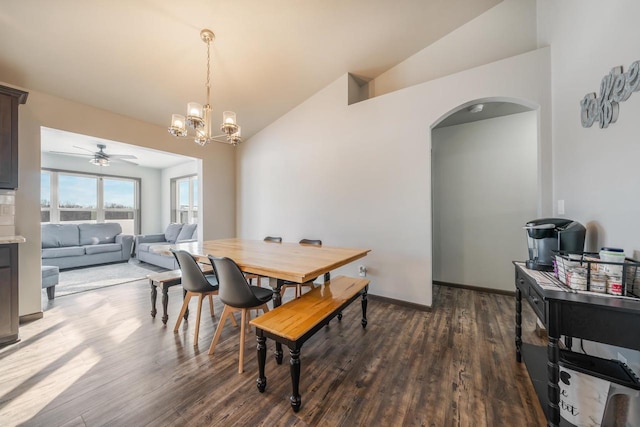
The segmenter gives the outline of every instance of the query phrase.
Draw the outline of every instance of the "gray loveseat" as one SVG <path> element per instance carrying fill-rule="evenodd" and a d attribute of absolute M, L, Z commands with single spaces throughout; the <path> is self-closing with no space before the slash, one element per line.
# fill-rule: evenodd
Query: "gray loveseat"
<path fill-rule="evenodd" d="M 136 256 L 138 260 L 172 270 L 178 269 L 179 267 L 172 254 L 163 254 L 153 250 L 153 246 L 165 246 L 170 244 L 197 241 L 197 224 L 190 224 L 170 223 L 164 233 L 155 234 L 139 235 L 135 237 L 135 246 Z"/>
<path fill-rule="evenodd" d="M 133 235 L 123 235 L 120 224 L 114 223 L 102 223 L 98 224 L 42 224 L 42 266 L 56 266 L 62 269 L 125 261 L 130 260 L 133 242 Z"/>

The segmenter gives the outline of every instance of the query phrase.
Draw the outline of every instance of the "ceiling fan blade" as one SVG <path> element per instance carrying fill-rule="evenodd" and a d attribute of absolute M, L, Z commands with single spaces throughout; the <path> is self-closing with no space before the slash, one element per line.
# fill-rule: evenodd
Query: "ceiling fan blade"
<path fill-rule="evenodd" d="M 114 159 L 114 158 L 121 159 L 136 159 L 138 158 L 134 155 L 120 154 L 113 154 L 105 153 L 108 157 Z"/>
<path fill-rule="evenodd" d="M 92 154 L 92 155 L 95 154 L 95 151 L 91 150 L 88 149 L 83 147 L 73 145 L 75 146 L 72 147 L 87 151 L 88 152 Z"/>
<path fill-rule="evenodd" d="M 93 157 L 94 156 L 93 154 L 75 153 L 69 152 L 53 151 L 49 151 L 49 153 L 56 154 L 66 155 L 79 156 Z"/>

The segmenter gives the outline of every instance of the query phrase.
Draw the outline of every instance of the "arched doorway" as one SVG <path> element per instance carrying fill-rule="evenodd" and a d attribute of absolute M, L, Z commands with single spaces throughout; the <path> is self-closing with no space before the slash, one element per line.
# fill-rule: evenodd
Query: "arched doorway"
<path fill-rule="evenodd" d="M 507 99 L 492 98 L 470 101 L 455 108 L 437 120 L 431 128 L 432 156 L 432 224 L 433 282 L 437 283 L 507 292 L 513 291 L 513 278 L 511 260 L 526 258 L 526 245 L 521 227 L 529 220 L 537 217 L 539 210 L 538 109 L 529 103 Z"/>

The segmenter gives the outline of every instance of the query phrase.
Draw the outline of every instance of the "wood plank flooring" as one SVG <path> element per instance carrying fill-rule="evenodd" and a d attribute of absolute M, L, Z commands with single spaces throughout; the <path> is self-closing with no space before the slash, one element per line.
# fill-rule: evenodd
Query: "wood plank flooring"
<path fill-rule="evenodd" d="M 20 326 L 21 343 L 0 349 L 0 426 L 232 426 L 543 426 L 546 421 L 524 365 L 514 362 L 514 297 L 434 285 L 434 308 L 428 313 L 369 299 L 367 330 L 360 327 L 360 304 L 351 304 L 340 323 L 336 320 L 314 336 L 302 348 L 301 390 L 303 406 L 297 415 L 291 411 L 288 398 L 291 393 L 287 351 L 283 365 L 277 365 L 271 355 L 275 345 L 268 339 L 267 390 L 261 395 L 256 389 L 257 366 L 254 333 L 248 333 L 244 374 L 237 374 L 239 329 L 227 324 L 213 357 L 206 354 L 218 320 L 210 317 L 207 306 L 203 310 L 198 346 L 192 346 L 196 304 L 191 304 L 191 316 L 177 334 L 172 331 L 183 295 L 179 286 L 170 289 L 168 327 L 150 316 L 149 287 L 146 280 L 45 301 L 45 318 Z M 523 339 L 527 342 L 541 342 L 533 333 L 535 321 L 534 313 L 523 303 Z M 217 316 L 222 312 L 222 303 L 215 297 Z"/>

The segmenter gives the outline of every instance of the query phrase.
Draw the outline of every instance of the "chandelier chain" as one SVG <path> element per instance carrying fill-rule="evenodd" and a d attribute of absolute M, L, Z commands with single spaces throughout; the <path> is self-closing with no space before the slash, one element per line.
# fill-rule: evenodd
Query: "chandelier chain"
<path fill-rule="evenodd" d="M 210 105 L 210 87 L 211 89 L 210 80 L 210 40 L 207 40 L 207 74 L 206 79 L 207 99 L 207 104 Z"/>

